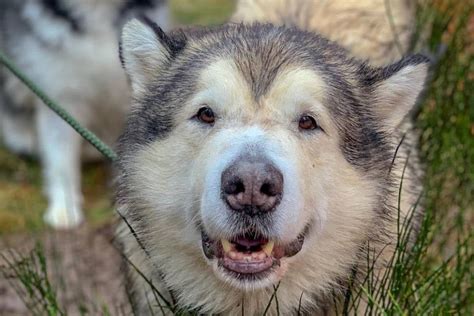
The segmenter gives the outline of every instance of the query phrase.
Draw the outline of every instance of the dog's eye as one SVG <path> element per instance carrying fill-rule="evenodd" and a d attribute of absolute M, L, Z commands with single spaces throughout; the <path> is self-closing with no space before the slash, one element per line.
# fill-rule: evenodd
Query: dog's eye
<path fill-rule="evenodd" d="M 308 115 L 304 115 L 300 117 L 299 122 L 299 128 L 302 130 L 314 130 L 319 128 L 319 126 L 314 118 Z"/>
<path fill-rule="evenodd" d="M 215 116 L 213 111 L 211 108 L 207 107 L 203 107 L 199 109 L 196 116 L 201 122 L 208 124 L 213 124 L 215 120 Z"/>

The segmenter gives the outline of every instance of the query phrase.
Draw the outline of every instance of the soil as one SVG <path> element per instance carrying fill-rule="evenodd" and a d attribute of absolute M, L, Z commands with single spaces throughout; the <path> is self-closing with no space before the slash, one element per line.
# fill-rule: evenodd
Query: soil
<path fill-rule="evenodd" d="M 0 238 L 0 247 L 1 253 L 10 255 L 9 249 L 13 249 L 23 255 L 27 255 L 39 240 L 44 247 L 49 278 L 58 297 L 59 307 L 69 315 L 78 315 L 82 314 L 95 315 L 107 314 L 104 309 L 106 307 L 109 315 L 131 314 L 127 297 L 125 293 L 123 272 L 121 270 L 121 259 L 119 253 L 113 245 L 113 224 L 107 224 L 99 228 L 93 228 L 84 224 L 79 229 L 68 231 L 50 231 L 37 235 L 17 235 Z M 0 315 L 32 315 L 31 306 L 29 310 L 14 289 L 20 284 L 16 279 L 8 278 L 0 273 Z M 0 266 L 6 262 L 0 259 Z M 34 304 L 29 300 L 29 304 Z"/>

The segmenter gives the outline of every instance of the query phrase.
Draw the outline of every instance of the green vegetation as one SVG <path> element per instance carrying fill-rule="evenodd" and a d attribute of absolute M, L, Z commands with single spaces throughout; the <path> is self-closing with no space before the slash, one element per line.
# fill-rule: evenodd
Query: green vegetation
<path fill-rule="evenodd" d="M 426 49 L 439 57 L 433 71 L 432 81 L 417 117 L 417 125 L 421 133 L 420 142 L 422 158 L 426 165 L 425 205 L 426 215 L 413 248 L 409 251 L 407 246 L 409 237 L 413 237 L 410 224 L 400 234 L 390 273 L 378 280 L 371 271 L 374 254 L 368 256 L 368 275 L 359 282 L 354 282 L 351 293 L 341 303 L 342 313 L 356 309 L 363 314 L 404 315 L 474 315 L 474 230 L 474 92 L 474 2 L 451 0 L 419 0 L 418 36 L 415 46 L 417 50 Z M 0 233 L 40 231 L 43 227 L 40 215 L 46 204 L 40 193 L 40 170 L 35 162 L 19 158 L 0 150 Z M 48 315 L 61 315 L 62 310 L 55 298 L 53 290 L 47 279 L 44 257 L 37 248 L 27 257 L 12 256 L 1 271 L 15 276 L 21 281 L 19 291 L 24 299 L 30 299 L 29 289 L 34 288 Z M 233 1 L 209 0 L 188 1 L 184 0 L 173 0 L 172 7 L 180 23 L 214 24 L 223 21 L 233 7 Z M 107 221 L 112 213 L 106 187 L 107 173 L 99 166 L 87 167 L 84 183 L 88 220 L 96 223 Z M 367 307 L 361 311 L 361 301 L 368 301 Z M 35 267 L 34 274 L 28 265 Z"/>
<path fill-rule="evenodd" d="M 176 22 L 180 24 L 209 25 L 214 25 L 222 23 L 226 21 L 234 8 L 234 1 L 230 0 L 195 0 L 191 1 L 187 0 L 173 0 L 171 3 L 171 8 L 176 18 Z"/>
<path fill-rule="evenodd" d="M 41 247 L 38 244 L 33 251 L 27 256 L 20 256 L 11 250 L 8 254 L 1 254 L 0 257 L 6 264 L 0 271 L 7 278 L 12 277 L 20 282 L 11 282 L 11 286 L 13 286 L 29 310 L 34 315 L 65 315 L 65 312 L 60 309 L 56 293 L 48 278 L 47 265 L 46 259 Z"/>
<path fill-rule="evenodd" d="M 472 234 L 468 227 L 473 224 L 474 188 L 474 101 L 474 2 L 449 0 L 441 1 L 429 0 L 420 11 L 420 33 L 428 32 L 427 47 L 433 52 L 444 50 L 434 70 L 433 78 L 424 103 L 418 116 L 418 126 L 422 132 L 421 141 L 421 150 L 427 169 L 426 177 L 427 181 L 428 208 L 443 222 L 435 233 L 450 237 L 445 240 L 440 240 L 443 246 L 452 237 L 450 233 L 456 231 L 461 235 Z M 451 222 L 454 227 L 448 227 Z"/>

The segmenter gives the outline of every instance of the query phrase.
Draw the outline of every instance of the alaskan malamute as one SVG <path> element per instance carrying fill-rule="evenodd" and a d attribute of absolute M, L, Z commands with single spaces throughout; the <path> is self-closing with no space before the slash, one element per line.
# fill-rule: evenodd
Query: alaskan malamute
<path fill-rule="evenodd" d="M 133 88 L 132 111 L 120 140 L 117 166 L 117 210 L 125 220 L 118 231 L 118 238 L 129 261 L 129 288 L 138 315 L 150 313 L 166 300 L 178 308 L 192 309 L 200 313 L 262 315 L 276 288 L 277 294 L 267 313 L 285 315 L 301 314 L 313 315 L 331 312 L 335 297 L 342 296 L 351 276 L 367 264 L 366 245 L 382 258 L 375 269 L 382 269 L 396 242 L 398 215 L 401 222 L 407 217 L 421 190 L 417 153 L 413 134 L 405 120 L 425 85 L 429 61 L 424 56 L 414 55 L 392 60 L 407 49 L 413 17 L 403 1 L 391 1 L 395 28 L 402 27 L 403 31 L 394 45 L 393 26 L 385 15 L 385 1 L 276 1 L 241 1 L 232 23 L 212 28 L 190 28 L 167 33 L 149 19 L 134 20 L 126 24 L 122 32 L 121 58 Z M 331 42 L 315 32 L 323 34 L 339 42 Z"/>

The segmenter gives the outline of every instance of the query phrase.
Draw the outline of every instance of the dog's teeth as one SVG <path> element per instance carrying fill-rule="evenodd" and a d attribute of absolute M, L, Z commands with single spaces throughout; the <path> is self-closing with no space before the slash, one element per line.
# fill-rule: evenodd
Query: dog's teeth
<path fill-rule="evenodd" d="M 265 259 L 267 255 L 263 252 L 259 252 L 255 253 L 252 253 L 252 259 L 255 260 L 261 261 Z"/>
<path fill-rule="evenodd" d="M 264 251 L 267 256 L 271 256 L 274 246 L 274 241 L 269 241 L 268 243 L 264 245 L 262 250 Z"/>
<path fill-rule="evenodd" d="M 229 253 L 232 249 L 232 247 L 231 243 L 227 240 L 225 239 L 221 239 L 221 244 L 222 242 L 223 249 L 225 253 Z"/>

